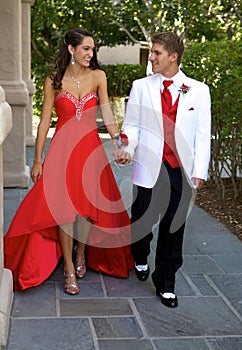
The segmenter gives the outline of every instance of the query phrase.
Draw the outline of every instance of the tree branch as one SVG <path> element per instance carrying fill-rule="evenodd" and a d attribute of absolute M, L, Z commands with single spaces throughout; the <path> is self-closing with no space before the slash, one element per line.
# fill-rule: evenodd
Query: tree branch
<path fill-rule="evenodd" d="M 150 11 L 151 6 L 150 5 L 147 0 L 142 0 L 147 9 Z"/>
<path fill-rule="evenodd" d="M 149 41 L 150 36 L 143 25 L 141 23 L 138 17 L 136 20 L 137 21 L 140 28 L 147 42 Z"/>
<path fill-rule="evenodd" d="M 124 31 L 131 40 L 133 43 L 137 43 L 143 45 L 148 46 L 148 43 L 145 41 L 140 41 L 135 39 L 131 34 L 121 23 L 117 22 L 113 22 L 110 24 L 114 24 L 117 25 L 120 29 L 120 30 Z"/>
<path fill-rule="evenodd" d="M 31 38 L 31 43 L 36 54 L 42 58 L 45 59 L 44 55 L 40 52 L 34 40 L 32 39 Z"/>
<path fill-rule="evenodd" d="M 237 8 L 233 2 L 234 1 L 230 0 L 230 3 L 234 10 L 237 16 L 241 23 L 242 25 L 242 17 L 239 12 Z"/>

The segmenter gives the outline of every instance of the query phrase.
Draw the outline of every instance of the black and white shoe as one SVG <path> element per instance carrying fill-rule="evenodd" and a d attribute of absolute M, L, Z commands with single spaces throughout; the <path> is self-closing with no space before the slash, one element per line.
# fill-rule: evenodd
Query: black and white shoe
<path fill-rule="evenodd" d="M 172 293 L 164 293 L 162 294 L 157 288 L 156 291 L 156 295 L 160 297 L 161 303 L 165 306 L 169 307 L 170 308 L 176 308 L 178 305 L 178 300 L 176 295 Z"/>
<path fill-rule="evenodd" d="M 137 277 L 140 281 L 146 281 L 148 279 L 149 275 L 150 269 L 148 265 L 135 265 L 135 273 Z"/>

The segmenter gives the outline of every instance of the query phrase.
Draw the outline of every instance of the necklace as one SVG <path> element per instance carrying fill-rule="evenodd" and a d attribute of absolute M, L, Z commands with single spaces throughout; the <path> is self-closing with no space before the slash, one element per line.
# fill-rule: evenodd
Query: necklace
<path fill-rule="evenodd" d="M 77 85 L 78 90 L 80 88 L 80 84 L 83 79 L 83 76 L 81 76 L 79 80 L 77 80 L 72 76 L 71 78 L 73 82 L 75 82 Z"/>

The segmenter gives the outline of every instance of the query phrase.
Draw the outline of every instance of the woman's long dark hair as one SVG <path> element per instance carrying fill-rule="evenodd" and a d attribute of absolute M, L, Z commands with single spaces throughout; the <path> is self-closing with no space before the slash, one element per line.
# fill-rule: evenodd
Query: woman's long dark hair
<path fill-rule="evenodd" d="M 55 74 L 50 75 L 50 77 L 53 81 L 52 85 L 55 90 L 61 90 L 62 86 L 62 80 L 65 73 L 66 69 L 69 64 L 71 59 L 71 55 L 68 49 L 68 45 L 70 45 L 74 48 L 81 44 L 85 37 L 90 37 L 94 40 L 92 33 L 87 30 L 79 28 L 75 28 L 66 33 L 63 43 L 54 61 L 56 70 Z M 97 59 L 96 49 L 94 47 L 93 57 L 91 58 L 89 68 L 94 70 L 97 69 L 101 69 L 100 65 Z"/>

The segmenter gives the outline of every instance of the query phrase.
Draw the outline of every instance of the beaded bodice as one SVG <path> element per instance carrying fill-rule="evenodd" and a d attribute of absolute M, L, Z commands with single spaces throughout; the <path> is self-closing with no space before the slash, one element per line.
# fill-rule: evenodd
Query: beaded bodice
<path fill-rule="evenodd" d="M 76 116 L 77 120 L 80 121 L 82 117 L 84 110 L 90 109 L 97 106 L 97 96 L 95 92 L 90 92 L 84 96 L 79 100 L 74 96 L 72 94 L 65 91 L 62 91 L 56 96 L 55 101 L 55 106 L 56 112 L 59 118 L 63 118 L 64 117 L 66 119 L 71 117 Z"/>

